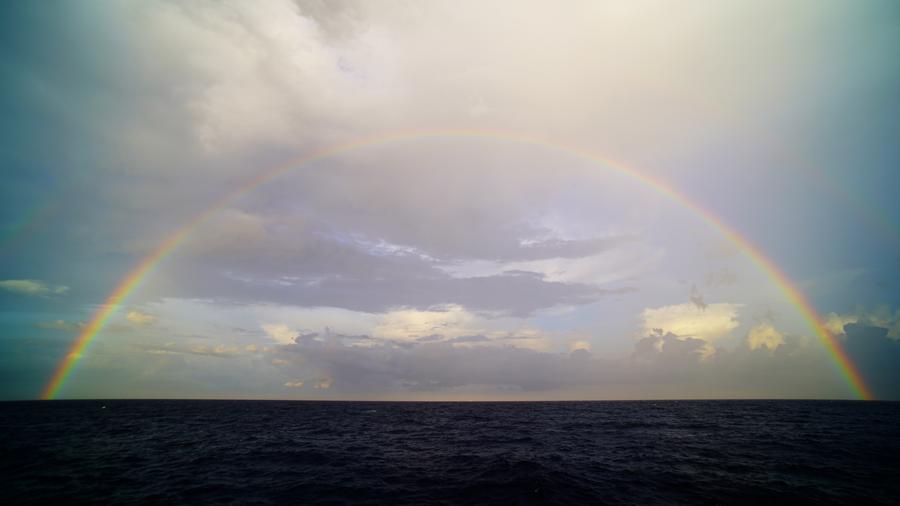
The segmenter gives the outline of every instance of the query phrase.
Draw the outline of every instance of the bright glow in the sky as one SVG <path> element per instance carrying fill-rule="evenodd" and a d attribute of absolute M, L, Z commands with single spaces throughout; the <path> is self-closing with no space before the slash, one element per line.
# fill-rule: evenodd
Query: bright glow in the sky
<path fill-rule="evenodd" d="M 0 399 L 141 397 L 392 399 L 857 398 L 862 392 L 853 375 L 877 398 L 900 398 L 900 97 L 900 9 L 887 3 L 816 2 L 364 2 L 197 2 L 21 3 L 1 7 L 2 107 L 0 218 Z"/>

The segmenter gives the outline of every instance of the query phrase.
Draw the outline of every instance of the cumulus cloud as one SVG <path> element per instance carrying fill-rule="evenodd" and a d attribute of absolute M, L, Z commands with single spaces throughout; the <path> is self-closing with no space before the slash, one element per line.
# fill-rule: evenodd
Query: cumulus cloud
<path fill-rule="evenodd" d="M 401 309 L 388 312 L 381 317 L 381 321 L 373 330 L 373 334 L 389 339 L 404 340 L 413 340 L 437 334 L 445 335 L 449 333 L 457 335 L 461 332 L 465 333 L 473 330 L 472 325 L 475 316 L 458 305 L 449 305 L 423 311 L 408 309 Z"/>
<path fill-rule="evenodd" d="M 0 289 L 13 293 L 29 296 L 42 297 L 46 297 L 64 294 L 69 291 L 69 286 L 49 284 L 43 281 L 31 279 L 11 279 L 0 281 Z"/>
<path fill-rule="evenodd" d="M 283 324 L 264 324 L 262 327 L 266 334 L 275 341 L 282 344 L 290 344 L 294 342 L 298 335 L 298 332 L 292 330 L 287 326 Z"/>
<path fill-rule="evenodd" d="M 407 343 L 442 342 L 458 346 L 484 345 L 491 346 L 516 346 L 535 349 L 548 349 L 553 344 L 546 333 L 531 325 L 524 319 L 499 315 L 474 313 L 458 305 L 441 305 L 422 310 L 400 308 L 378 314 L 342 311 L 338 313 L 328 308 L 297 309 L 282 316 L 297 322 L 295 326 L 284 324 L 263 324 L 262 328 L 267 337 L 283 345 L 302 343 L 340 342 L 354 346 L 373 346 L 381 342 Z M 336 331 L 332 327 L 347 329 L 357 333 Z"/>
<path fill-rule="evenodd" d="M 156 317 L 152 315 L 136 310 L 130 310 L 126 315 L 126 320 L 131 323 L 140 326 L 148 325 L 153 323 L 156 321 Z"/>
<path fill-rule="evenodd" d="M 319 378 L 314 381 L 313 388 L 319 390 L 326 390 L 331 388 L 333 384 L 333 378 Z"/>
<path fill-rule="evenodd" d="M 765 348 L 769 350 L 773 350 L 784 344 L 784 335 L 776 329 L 769 323 L 764 322 L 753 327 L 749 330 L 746 341 L 750 349 L 753 350 L 761 348 Z"/>
<path fill-rule="evenodd" d="M 197 355 L 216 356 L 222 357 L 233 356 L 239 353 L 239 347 L 220 344 L 213 346 L 205 344 L 194 344 L 182 349 L 172 351 L 179 351 L 183 353 L 188 353 Z"/>
<path fill-rule="evenodd" d="M 859 318 L 855 315 L 841 315 L 834 313 L 828 313 L 825 318 L 824 325 L 828 331 L 836 335 L 844 334 L 844 326 L 851 323 L 856 323 Z"/>
<path fill-rule="evenodd" d="M 841 314 L 832 312 L 826 315 L 824 324 L 829 331 L 836 335 L 840 335 L 845 334 L 845 327 L 850 324 L 861 323 L 875 327 L 879 327 L 887 329 L 887 336 L 896 339 L 900 339 L 900 310 L 893 310 L 886 306 L 881 306 L 872 310 L 860 309 L 853 313 Z"/>
<path fill-rule="evenodd" d="M 644 309 L 641 315 L 644 334 L 651 335 L 671 333 L 677 336 L 696 338 L 712 344 L 728 335 L 739 325 L 738 314 L 742 304 L 726 303 L 714 303 L 699 307 L 694 303 L 687 303 Z"/>
<path fill-rule="evenodd" d="M 708 357 L 714 352 L 705 340 L 688 337 L 683 337 L 670 333 L 659 333 L 642 338 L 636 342 L 633 357 L 638 360 L 654 364 L 654 366 L 676 367 L 686 367 Z"/>
<path fill-rule="evenodd" d="M 246 313 L 282 322 L 291 341 L 266 348 L 259 342 L 249 352 L 247 346 L 198 340 L 188 345 L 177 343 L 149 348 L 148 354 L 163 360 L 174 357 L 217 357 L 191 363 L 195 375 L 211 374 L 203 371 L 229 357 L 229 374 L 236 377 L 265 370 L 276 379 L 273 388 L 300 389 L 283 384 L 304 382 L 303 392 L 337 398 L 407 398 L 454 399 L 471 395 L 477 398 L 509 398 L 740 397 L 780 396 L 789 397 L 850 397 L 853 393 L 835 372 L 831 356 L 819 341 L 784 333 L 765 322 L 751 328 L 745 341 L 729 347 L 719 343 L 713 348 L 703 339 L 656 330 L 632 343 L 631 352 L 621 356 L 588 344 L 606 339 L 603 334 L 579 337 L 537 335 L 557 345 L 546 348 L 530 347 L 515 341 L 516 334 L 502 335 L 508 324 L 499 325 L 495 334 L 462 333 L 451 322 L 462 321 L 461 327 L 489 329 L 490 320 L 457 308 L 435 308 L 422 316 L 400 312 L 393 318 L 379 321 L 376 314 L 355 324 L 343 318 L 312 332 L 303 323 L 323 316 L 299 307 L 294 316 L 283 308 L 218 308 L 218 314 L 194 305 L 203 317 L 221 318 L 211 333 L 234 324 L 226 319 Z M 887 364 L 899 359 L 896 341 L 886 336 L 886 329 L 850 323 L 842 339 L 850 356 L 881 399 L 899 395 L 894 385 L 898 379 Z M 155 305 L 153 312 L 172 322 L 168 308 Z M 380 323 L 389 324 L 380 337 L 371 331 Z M 713 303 L 705 312 L 688 303 L 698 315 L 717 311 Z M 242 339 L 254 339 L 254 332 L 247 332 Z M 424 333 L 436 329 L 447 335 Z"/>
<path fill-rule="evenodd" d="M 287 357 L 283 366 L 295 374 L 306 374 L 315 378 L 312 382 L 323 387 L 322 378 L 340 392 L 364 395 L 391 392 L 430 392 L 436 398 L 471 389 L 492 393 L 569 391 L 588 398 L 620 395 L 624 392 L 640 391 L 646 396 L 683 395 L 688 385 L 696 396 L 720 396 L 729 391 L 732 395 L 755 397 L 776 387 L 786 397 L 828 396 L 840 391 L 845 396 L 853 395 L 834 373 L 830 355 L 817 343 L 781 336 L 779 346 L 772 347 L 774 334 L 760 330 L 765 337 L 759 347 L 739 346 L 732 349 L 718 348 L 709 356 L 706 341 L 667 333 L 648 336 L 636 341 L 631 356 L 618 358 L 598 357 L 576 345 L 573 353 L 560 353 L 509 346 L 501 347 L 482 346 L 476 341 L 470 347 L 455 347 L 450 343 L 429 341 L 410 343 L 379 341 L 363 348 L 335 340 L 299 342 L 277 349 L 279 356 Z M 892 362 L 900 351 L 896 341 L 886 338 L 884 328 L 852 328 L 846 347 L 854 360 L 883 398 L 896 398 L 900 393 L 891 382 L 897 375 L 876 367 L 876 361 Z"/>
<path fill-rule="evenodd" d="M 569 343 L 569 350 L 573 352 L 580 350 L 591 352 L 592 346 L 590 342 L 583 340 L 577 340 Z"/>

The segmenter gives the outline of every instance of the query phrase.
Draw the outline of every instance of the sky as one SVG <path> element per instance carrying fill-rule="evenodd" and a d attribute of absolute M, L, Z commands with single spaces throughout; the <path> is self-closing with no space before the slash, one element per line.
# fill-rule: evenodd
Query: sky
<path fill-rule="evenodd" d="M 0 399 L 73 398 L 189 398 L 478 400 L 725 398 L 854 398 L 900 399 L 900 59 L 900 5 L 887 1 L 588 2 L 472 1 L 199 1 L 8 2 L 0 14 Z"/>

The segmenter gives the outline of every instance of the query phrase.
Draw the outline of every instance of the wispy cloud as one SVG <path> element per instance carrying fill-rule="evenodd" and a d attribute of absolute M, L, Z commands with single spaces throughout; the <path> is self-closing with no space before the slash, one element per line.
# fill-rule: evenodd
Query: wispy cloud
<path fill-rule="evenodd" d="M 82 322 L 71 322 L 63 320 L 54 320 L 56 321 L 40 322 L 36 323 L 35 327 L 44 329 L 57 330 L 69 332 L 76 332 L 81 330 L 86 325 Z"/>
<path fill-rule="evenodd" d="M 0 281 L 0 289 L 10 292 L 23 295 L 38 297 L 46 297 L 62 295 L 69 291 L 69 286 L 49 284 L 43 281 L 32 279 L 12 279 Z"/>

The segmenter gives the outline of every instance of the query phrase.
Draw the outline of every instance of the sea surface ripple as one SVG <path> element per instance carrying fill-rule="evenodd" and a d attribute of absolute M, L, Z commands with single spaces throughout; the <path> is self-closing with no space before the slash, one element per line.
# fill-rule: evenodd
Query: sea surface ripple
<path fill-rule="evenodd" d="M 464 403 L 100 400 L 96 401 L 0 402 L 0 503 L 5 504 L 545 504 L 674 504 L 770 503 L 897 504 L 900 499 L 900 403 L 836 401 L 655 401 Z"/>

